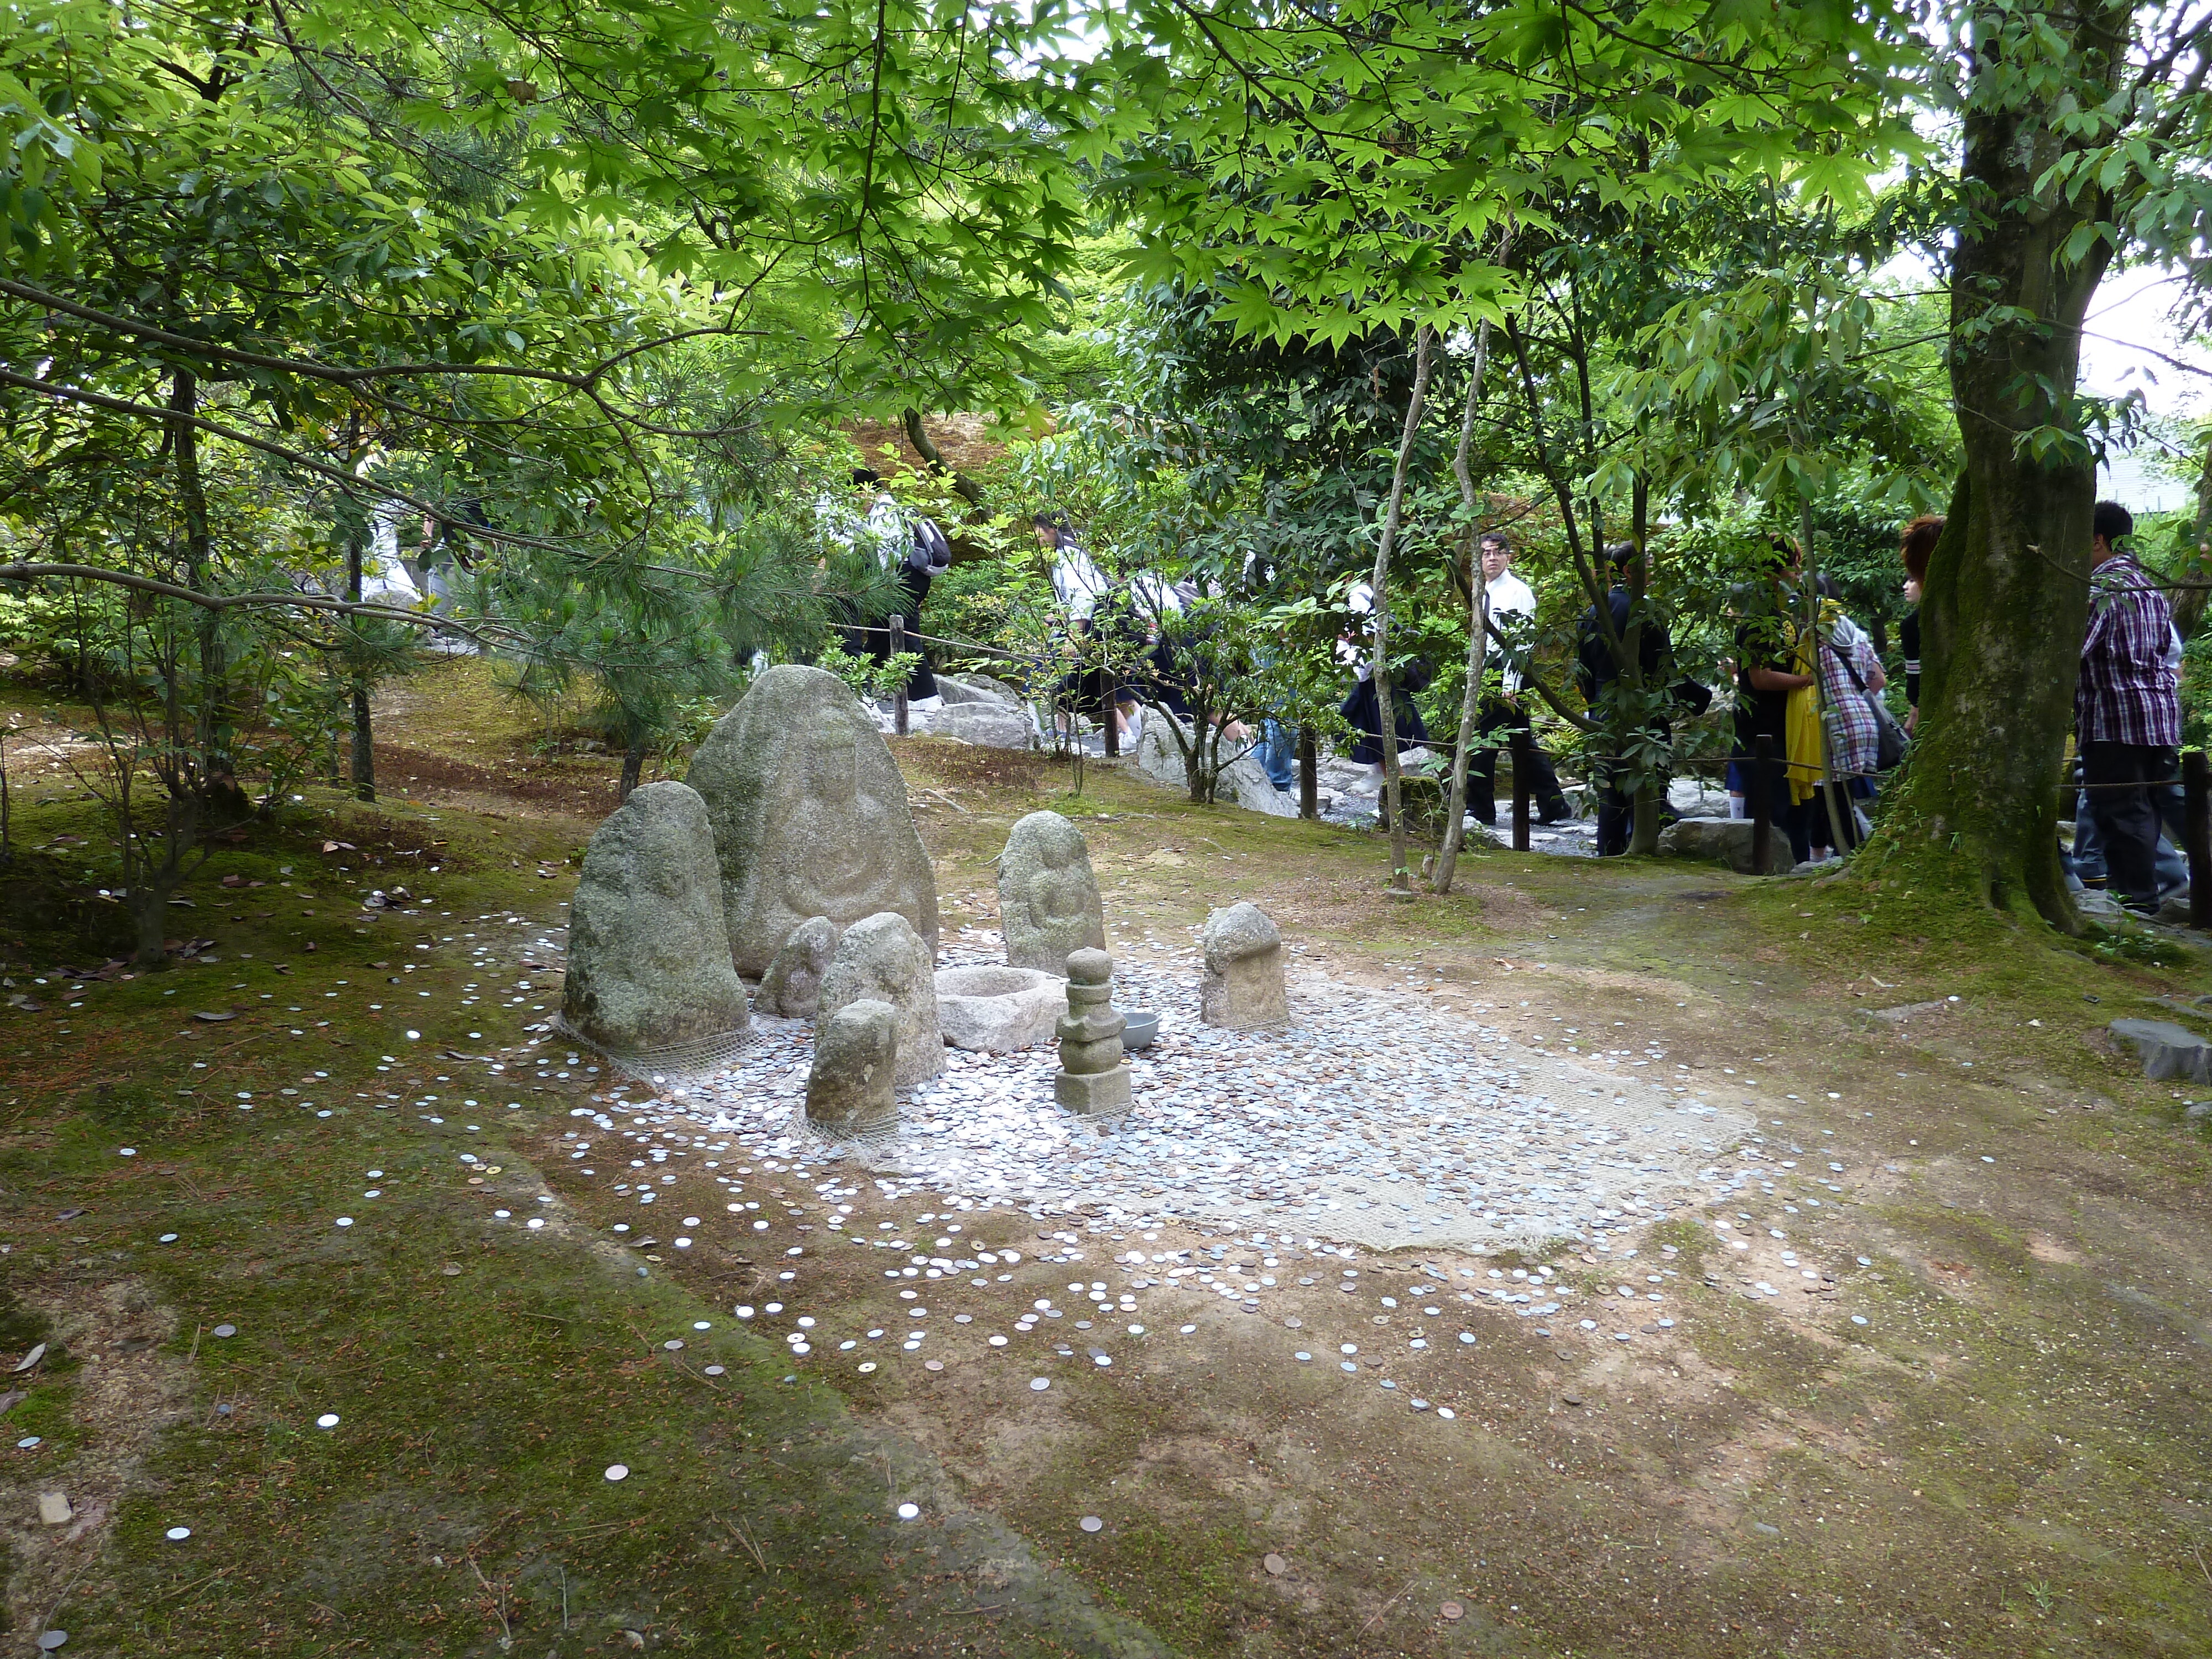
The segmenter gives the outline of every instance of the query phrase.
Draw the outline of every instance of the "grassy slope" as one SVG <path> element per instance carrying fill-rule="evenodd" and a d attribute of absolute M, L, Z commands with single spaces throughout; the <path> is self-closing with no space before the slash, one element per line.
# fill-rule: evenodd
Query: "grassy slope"
<path fill-rule="evenodd" d="M 1052 774 L 937 745 L 904 746 L 952 925 L 990 914 L 988 859 L 1013 817 L 1048 799 L 1085 823 L 1117 914 L 1184 926 L 1229 896 L 1257 896 L 1347 977 L 1416 956 L 1510 997 L 1504 1023 L 1624 1018 L 1700 1066 L 1763 1057 L 1766 1095 L 1799 1094 L 1784 1133 L 1831 1141 L 1856 1190 L 1818 1224 L 1832 1251 L 1875 1259 L 1826 1319 L 1784 1316 L 1684 1272 L 1683 1336 L 1668 1351 L 1563 1358 L 1510 1329 L 1425 1388 L 1468 1407 L 1456 1441 L 1284 1364 L 1282 1331 L 1224 1322 L 1190 1356 L 1056 1389 L 1048 1415 L 1010 1413 L 976 1365 L 859 1382 L 720 1328 L 738 1269 L 730 1259 L 648 1269 L 594 1244 L 601 1200 L 543 1158 L 579 1078 L 503 1085 L 437 1054 L 517 1042 L 521 1012 L 452 1013 L 459 986 L 509 983 L 536 933 L 476 920 L 504 910 L 551 920 L 586 824 L 538 814 L 358 808 L 327 795 L 210 867 L 269 883 L 218 928 L 220 964 L 93 988 L 82 1007 L 5 1018 L 8 1352 L 51 1319 L 68 1352 L 7 1421 L 47 1443 L 11 1457 L 9 1515 L 46 1486 L 126 1492 L 103 1554 L 11 1524 L 18 1614 L 62 1602 L 72 1651 L 465 1653 L 648 1645 L 717 1653 L 1142 1650 L 1076 1583 L 1188 1653 L 2189 1654 L 2212 1644 L 2202 1355 L 2212 1322 L 2201 1139 L 2179 1126 L 2172 1087 L 2142 1084 L 2094 1043 L 2095 1029 L 2164 990 L 2207 988 L 2197 957 L 2162 971 L 1918 908 L 1911 894 L 1493 854 L 1473 860 L 1455 899 L 1385 911 L 1372 897 L 1386 855 L 1363 836 L 1185 805 L 1109 777 L 1069 802 Z M 323 876 L 313 906 L 269 902 L 330 837 L 390 854 L 443 838 L 436 918 L 362 920 Z M 465 733 L 520 765 L 524 732 L 483 720 L 464 666 L 430 690 L 413 739 L 434 750 Z M 829 1262 L 809 1287 L 826 1321 L 870 1318 L 884 1292 Z M 1954 994 L 1962 1001 L 1899 1031 L 1862 1011 Z M 34 840 L 87 824 L 77 804 L 28 805 Z M 64 945 L 33 934 L 9 960 L 44 968 Z M 538 1192 L 562 1195 L 553 1228 L 521 1230 Z M 403 1004 L 447 1009 L 395 1042 Z M 1085 1509 L 1114 1522 L 1090 1544 L 1067 1530 Z M 1711 1234 L 1675 1227 L 1687 1263 L 1711 1253 Z M 933 1518 L 903 1529 L 887 1516 L 908 1495 Z M 124 1373 L 153 1420 L 100 1383 Z M 470 1188 L 462 1151 L 502 1171 Z M 501 965 L 472 973 L 466 951 L 486 942 Z M 1281 1579 L 1256 1565 L 1269 1547 L 1293 1558 Z"/>

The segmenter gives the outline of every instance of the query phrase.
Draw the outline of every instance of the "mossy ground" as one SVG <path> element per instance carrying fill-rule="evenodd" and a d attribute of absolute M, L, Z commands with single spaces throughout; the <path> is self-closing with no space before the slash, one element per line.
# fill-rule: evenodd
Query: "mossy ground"
<path fill-rule="evenodd" d="M 969 1336 L 940 1332 L 944 1372 L 791 1359 L 726 1317 L 782 1247 L 811 1242 L 812 1193 L 792 1190 L 757 1243 L 647 1264 L 611 1247 L 611 1200 L 550 1152 L 592 1079 L 514 1054 L 556 982 L 521 966 L 565 896 L 611 763 L 568 755 L 548 792 L 534 728 L 462 663 L 421 676 L 393 750 L 470 765 L 410 800 L 364 806 L 323 788 L 215 856 L 186 914 L 220 960 L 135 978 L 30 984 L 58 964 L 94 969 L 100 867 L 88 805 L 58 787 L 17 795 L 18 878 L 54 900 L 0 927 L 9 976 L 45 1006 L 0 1011 L 1 1358 L 55 1344 L 6 1421 L 10 1642 L 48 1613 L 88 1654 L 998 1653 L 1703 1655 L 2197 1654 L 2212 1647 L 2212 1450 L 2201 1381 L 2212 1328 L 2205 1140 L 2098 1039 L 2105 1022 L 2211 986 L 2193 950 L 2105 961 L 2039 930 L 1857 880 L 1753 883 L 1696 867 L 1475 854 L 1452 899 L 1385 907 L 1386 848 L 1375 837 L 1187 804 L 1094 767 L 1077 799 L 1052 765 L 921 741 L 900 745 L 951 927 L 993 915 L 990 860 L 1015 817 L 1049 803 L 1084 824 L 1115 915 L 1164 930 L 1233 896 L 1258 898 L 1329 969 L 1438 1010 L 1487 1000 L 1508 1033 L 1620 1020 L 1715 1081 L 1754 1058 L 1773 1132 L 1848 1165 L 1847 1193 L 1790 1224 L 1844 1272 L 1836 1300 L 1792 1309 L 1747 1299 L 1715 1231 L 1673 1223 L 1675 1334 L 1603 1351 L 1487 1318 L 1477 1348 L 1409 1364 L 1406 1381 L 1462 1413 L 1449 1427 L 1293 1362 L 1276 1323 L 1193 1309 L 1201 1335 L 1030 1395 Z M 884 1281 L 831 1255 L 806 1268 L 805 1297 L 828 1325 L 888 1310 Z M 37 1490 L 70 1490 L 93 1522 L 74 1539 L 29 1519 Z M 1333 1345 L 1351 1312 L 1315 1289 L 1296 1342 Z M 428 914 L 363 915 L 361 893 L 402 880 Z M 1000 1212 L 977 1234 L 1030 1248 L 1042 1222 Z M 1561 1254 L 1562 1275 L 1589 1294 L 1618 1275 Z M 1050 1295 L 1066 1270 L 1024 1262 L 1015 1291 Z M 1869 1012 L 1934 1000 L 1942 1011 L 1891 1022 Z M 692 1171 L 665 1201 L 720 1194 Z M 913 1218 L 869 1200 L 856 1221 Z"/>

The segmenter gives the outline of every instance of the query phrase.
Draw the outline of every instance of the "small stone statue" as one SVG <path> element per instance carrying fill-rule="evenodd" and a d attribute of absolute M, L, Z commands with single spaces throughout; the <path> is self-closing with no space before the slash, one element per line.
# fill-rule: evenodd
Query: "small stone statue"
<path fill-rule="evenodd" d="M 898 1013 L 890 1005 L 871 998 L 848 1002 L 826 1020 L 818 1032 L 806 1087 L 805 1116 L 811 1127 L 835 1138 L 870 1139 L 896 1132 L 899 1109 L 893 1092 L 898 1048 Z"/>
<path fill-rule="evenodd" d="M 1086 948 L 1073 951 L 1066 957 L 1068 1012 L 1056 1024 L 1062 1068 L 1054 1079 L 1057 1103 L 1087 1116 L 1116 1115 L 1127 1110 L 1132 1103 L 1129 1073 L 1124 1066 L 1121 1037 L 1127 1020 L 1111 1007 L 1111 959 L 1103 950 Z"/>
<path fill-rule="evenodd" d="M 785 1018 L 813 1019 L 818 1012 L 821 983 L 841 937 L 841 930 L 825 916 L 815 916 L 799 925 L 786 939 L 761 979 L 757 1005 L 764 1012 Z"/>
<path fill-rule="evenodd" d="M 1247 1030 L 1278 1030 L 1290 1023 L 1280 933 L 1272 920 L 1249 902 L 1242 902 L 1212 912 L 1200 935 L 1204 969 L 1201 988 L 1201 1018 L 1206 1024 Z"/>

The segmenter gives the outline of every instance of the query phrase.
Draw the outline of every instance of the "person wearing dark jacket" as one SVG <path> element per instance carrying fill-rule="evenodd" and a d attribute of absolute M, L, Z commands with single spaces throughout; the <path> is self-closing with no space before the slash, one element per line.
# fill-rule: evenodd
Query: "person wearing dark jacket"
<path fill-rule="evenodd" d="M 1918 611 L 1929 557 L 1946 524 L 1944 515 L 1923 514 L 1908 524 L 1901 534 L 1900 552 L 1906 575 L 1905 594 L 1912 607 L 1902 619 L 1899 629 L 1908 708 L 1905 726 L 1907 733 L 1916 731 L 1921 677 L 1921 629 Z"/>
<path fill-rule="evenodd" d="M 1622 541 L 1604 550 L 1611 583 L 1606 601 L 1613 631 L 1626 648 L 1632 620 L 1640 620 L 1635 649 L 1642 684 L 1648 688 L 1664 684 L 1672 671 L 1672 647 L 1662 623 L 1647 599 L 1638 617 L 1626 576 L 1638 554 L 1634 544 Z M 1634 807 L 1633 793 L 1619 784 L 1633 769 L 1626 757 L 1605 757 L 1593 767 L 1598 793 L 1597 854 L 1601 857 L 1626 854 L 1631 839 Z M 1577 628 L 1577 678 L 1586 703 L 1595 714 L 1620 678 L 1620 664 L 1594 604 L 1585 611 Z M 1673 700 L 1699 712 L 1711 702 L 1711 692 L 1686 678 L 1669 687 Z M 1671 724 L 1664 719 L 1645 722 L 1637 735 L 1662 747 L 1671 739 Z M 1663 774 L 1656 780 L 1662 815 L 1667 779 Z"/>
<path fill-rule="evenodd" d="M 1340 708 L 1340 714 L 1357 735 L 1351 759 L 1371 770 L 1373 781 L 1382 778 L 1384 757 L 1379 702 L 1366 653 L 1372 628 L 1372 586 L 1359 582 L 1348 592 L 1346 600 L 1355 627 L 1340 637 L 1340 653 L 1351 655 L 1356 684 Z M 1430 685 L 1433 672 L 1425 659 L 1414 658 L 1394 665 L 1392 679 L 1394 725 L 1396 732 L 1396 750 L 1401 757 L 1428 743 L 1428 732 L 1414 698 Z"/>

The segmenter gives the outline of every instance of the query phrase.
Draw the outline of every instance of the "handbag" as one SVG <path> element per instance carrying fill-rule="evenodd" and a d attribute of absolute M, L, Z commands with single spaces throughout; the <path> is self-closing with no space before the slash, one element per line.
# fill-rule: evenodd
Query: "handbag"
<path fill-rule="evenodd" d="M 1869 707 L 1877 733 L 1875 769 L 1884 772 L 1895 769 L 1903 761 L 1909 740 L 1907 734 L 1878 694 L 1869 690 L 1847 652 L 1838 650 L 1831 641 L 1822 641 L 1836 655 L 1858 693 Z"/>

